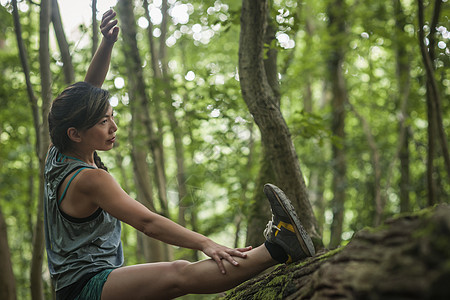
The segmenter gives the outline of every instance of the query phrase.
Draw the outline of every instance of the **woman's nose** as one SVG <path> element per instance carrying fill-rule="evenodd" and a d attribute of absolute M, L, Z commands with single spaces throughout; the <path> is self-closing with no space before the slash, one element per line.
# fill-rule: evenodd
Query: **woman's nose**
<path fill-rule="evenodd" d="M 112 132 L 116 132 L 118 128 L 118 127 L 114 120 L 112 120 L 112 124 L 111 129 Z"/>

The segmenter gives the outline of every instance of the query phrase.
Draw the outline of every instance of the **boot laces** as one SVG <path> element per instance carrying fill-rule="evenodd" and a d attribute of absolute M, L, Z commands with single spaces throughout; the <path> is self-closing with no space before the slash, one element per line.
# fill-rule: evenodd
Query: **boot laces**
<path fill-rule="evenodd" d="M 264 231 L 264 235 L 267 239 L 273 231 L 274 229 L 278 231 L 282 231 L 280 230 L 282 229 L 273 224 L 273 217 L 274 217 L 272 214 L 272 219 L 268 221 L 267 226 L 266 224 L 266 229 Z"/>

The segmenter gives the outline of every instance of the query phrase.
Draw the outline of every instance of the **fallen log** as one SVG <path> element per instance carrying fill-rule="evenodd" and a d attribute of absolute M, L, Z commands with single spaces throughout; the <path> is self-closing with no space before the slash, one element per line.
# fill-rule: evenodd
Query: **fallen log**
<path fill-rule="evenodd" d="M 450 299 L 450 207 L 446 203 L 417 212 L 392 218 L 379 227 L 364 229 L 356 233 L 350 242 L 344 247 L 329 251 L 319 252 L 316 256 L 292 265 L 280 265 L 271 272 L 259 276 L 242 284 L 227 293 L 223 299 L 236 299 L 240 300 L 253 299 L 366 299 Z"/>

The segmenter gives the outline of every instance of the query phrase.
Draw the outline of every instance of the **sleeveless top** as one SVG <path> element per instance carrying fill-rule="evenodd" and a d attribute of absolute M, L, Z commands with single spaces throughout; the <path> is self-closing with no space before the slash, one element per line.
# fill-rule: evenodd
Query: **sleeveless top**
<path fill-rule="evenodd" d="M 48 152 L 44 172 L 45 183 L 44 190 L 44 219 L 45 239 L 49 270 L 54 283 L 55 291 L 60 290 L 79 280 L 89 273 L 96 273 L 105 269 L 121 267 L 124 261 L 121 240 L 121 222 L 100 208 L 88 218 L 75 218 L 68 215 L 59 208 L 59 204 L 63 199 L 68 186 L 81 169 L 88 168 L 95 168 L 80 160 L 70 159 L 62 154 L 52 145 Z M 57 199 L 57 192 L 60 185 L 68 175 L 76 170 L 80 170 L 73 175 L 60 199 Z"/>

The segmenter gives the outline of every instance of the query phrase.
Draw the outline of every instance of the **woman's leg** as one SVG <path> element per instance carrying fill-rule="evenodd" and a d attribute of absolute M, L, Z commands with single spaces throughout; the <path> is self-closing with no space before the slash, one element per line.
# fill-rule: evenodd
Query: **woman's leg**
<path fill-rule="evenodd" d="M 167 263 L 160 263 L 146 264 L 120 268 L 113 271 L 109 276 L 103 288 L 102 300 L 117 299 L 170 299 L 191 293 L 214 293 L 227 290 L 237 285 L 279 262 L 295 262 L 315 254 L 314 247 L 310 238 L 302 226 L 291 203 L 282 190 L 272 184 L 268 184 L 263 188 L 271 206 L 272 218 L 264 232 L 267 242 L 259 247 L 248 252 L 246 258 L 234 258 L 239 262 L 239 266 L 233 266 L 224 260 L 226 272 L 225 276 L 220 272 L 216 262 L 210 259 L 194 263 L 183 261 L 178 261 Z"/>
<path fill-rule="evenodd" d="M 192 263 L 185 261 L 178 261 L 166 263 L 152 263 L 119 268 L 113 271 L 109 276 L 103 288 L 102 296 L 102 300 L 117 299 L 170 299 L 191 293 L 214 293 L 227 290 L 256 275 L 266 269 L 278 263 L 272 258 L 264 245 L 263 245 L 248 252 L 245 259 L 234 257 L 239 262 L 239 266 L 233 266 L 226 261 L 224 263 L 226 270 L 225 275 L 220 272 L 216 262 L 210 259 Z"/>

